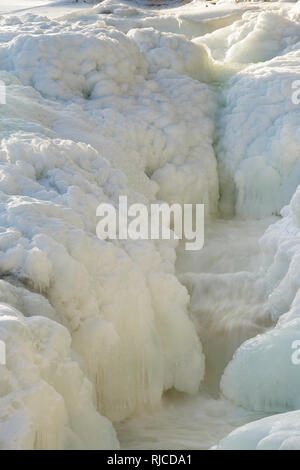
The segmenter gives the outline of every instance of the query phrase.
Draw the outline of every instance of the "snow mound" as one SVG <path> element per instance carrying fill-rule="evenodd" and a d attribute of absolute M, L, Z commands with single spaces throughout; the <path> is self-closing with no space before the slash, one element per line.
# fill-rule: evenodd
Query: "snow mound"
<path fill-rule="evenodd" d="M 42 314 L 51 308 L 47 301 L 36 294 L 30 294 L 24 289 L 14 287 L 9 283 L 1 281 L 1 297 L 5 296 L 13 304 L 15 299 L 22 297 L 26 301 L 28 314 L 34 316 L 27 317 L 7 303 L 0 302 L 0 339 L 6 344 L 6 365 L 0 365 L 0 416 L 1 422 L 0 449 L 37 449 L 90 448 L 105 449 L 118 448 L 118 442 L 111 423 L 105 418 L 99 415 L 95 406 L 95 398 L 92 385 L 83 374 L 78 364 L 72 359 L 71 336 L 64 327 L 55 322 L 37 314 L 37 306 L 41 309 Z M 29 309 L 31 303 L 33 308 Z"/>
<path fill-rule="evenodd" d="M 163 33 L 158 31 L 153 28 L 142 29 L 132 29 L 128 32 L 128 36 L 132 38 L 138 45 L 149 64 L 150 70 L 153 74 L 163 70 L 172 70 L 178 74 L 187 76 L 204 82 L 208 82 L 212 81 L 214 74 L 214 64 L 206 47 L 201 44 L 195 44 L 187 39 L 183 35 L 179 35 L 172 33 Z"/>
<path fill-rule="evenodd" d="M 128 36 L 104 25 L 95 15 L 92 23 L 74 19 L 69 26 L 66 22 L 51 21 L 44 32 L 40 32 L 43 23 L 40 17 L 28 19 L 25 33 L 23 24 L 7 25 L 8 19 L 2 20 L 6 38 L 10 39 L 0 48 L 0 63 L 3 69 L 19 79 L 25 87 L 21 93 L 29 93 L 28 86 L 39 92 L 47 101 L 36 93 L 34 102 L 40 101 L 43 107 L 51 105 L 51 115 L 54 111 L 54 99 L 56 111 L 61 110 L 52 118 L 59 120 L 64 115 L 64 126 L 56 124 L 55 129 L 60 138 L 88 142 L 115 166 L 125 172 L 131 185 L 139 192 L 150 198 L 156 197 L 169 202 L 204 202 L 210 214 L 217 211 L 218 181 L 215 155 L 213 147 L 214 119 L 216 108 L 216 97 L 213 88 L 204 82 L 212 78 L 213 64 L 204 46 L 192 44 L 182 36 L 149 30 L 129 31 Z M 18 35 L 14 38 L 10 35 L 13 30 Z M 163 68 L 159 56 L 165 60 Z M 45 118 L 43 125 L 50 126 Z M 193 103 L 188 99 L 193 95 Z M 31 26 L 32 34 L 27 33 Z"/>
<path fill-rule="evenodd" d="M 125 242 L 123 246 L 101 241 L 95 236 L 96 222 L 96 208 L 99 202 L 114 202 L 123 190 L 124 175 L 110 167 L 89 145 L 17 134 L 2 142 L 1 154 L 2 207 L 0 217 L 1 224 L 2 274 L 8 276 L 12 273 L 19 281 L 46 296 L 55 310 L 60 323 L 64 324 L 72 334 L 74 349 L 84 357 L 87 374 L 96 386 L 99 408 L 112 419 L 120 419 L 148 404 L 153 405 L 159 402 L 163 390 L 173 387 L 190 392 L 196 391 L 203 374 L 203 360 L 200 346 L 192 325 L 186 314 L 188 295 L 173 274 L 172 264 L 174 257 L 171 246 L 157 246 L 152 242 Z"/>
<path fill-rule="evenodd" d="M 300 173 L 299 157 L 300 153 L 300 144 L 298 128 L 300 117 L 300 108 L 293 99 L 294 90 L 294 82 L 300 78 L 300 56 L 299 51 L 292 51 L 284 55 L 273 59 L 267 62 L 251 66 L 238 73 L 230 83 L 231 87 L 225 94 L 225 107 L 220 118 L 220 138 L 218 150 L 221 193 L 221 208 L 226 214 L 234 213 L 246 217 L 261 217 L 273 214 L 278 214 L 283 206 L 289 202 L 299 183 Z"/>
<path fill-rule="evenodd" d="M 174 242 L 102 242 L 96 236 L 96 208 L 102 201 L 117 205 L 119 195 L 127 195 L 130 202 L 150 202 L 159 199 L 175 202 L 206 202 L 209 213 L 216 211 L 218 192 L 216 161 L 212 144 L 216 98 L 211 86 L 192 78 L 200 64 L 204 80 L 209 59 L 203 46 L 189 45 L 183 37 L 170 38 L 154 31 L 125 34 L 103 24 L 97 15 L 90 17 L 83 14 L 73 20 L 49 20 L 34 15 L 1 18 L 3 31 L 0 51 L 1 77 L 7 84 L 7 101 L 1 120 L 0 176 L 1 186 L 0 221 L 1 273 L 7 280 L 48 299 L 52 310 L 41 305 L 38 313 L 66 327 L 72 338 L 72 347 L 85 374 L 94 386 L 97 410 L 115 422 L 146 408 L 157 406 L 164 391 L 173 387 L 180 391 L 195 393 L 204 375 L 204 358 L 199 340 L 187 312 L 189 295 L 174 275 L 175 247 Z M 169 66 L 160 70 L 149 51 L 162 42 Z M 18 308 L 24 313 L 22 303 Z M 193 96 L 192 107 L 189 96 Z"/>
<path fill-rule="evenodd" d="M 248 11 L 243 14 L 241 18 L 227 26 L 193 40 L 196 44 L 204 44 L 208 46 L 211 51 L 213 57 L 218 60 L 242 64 L 247 64 L 255 62 L 261 62 L 272 59 L 276 56 L 280 55 L 291 45 L 295 46 L 300 40 L 300 26 L 298 20 L 285 12 L 259 11 Z"/>
<path fill-rule="evenodd" d="M 10 46 L 2 51 L 2 58 L 1 62 L 5 69 L 12 71 L 21 80 L 23 84 L 32 86 L 42 94 L 52 98 L 70 99 L 74 97 L 80 97 L 91 98 L 104 95 L 125 94 L 131 93 L 146 65 L 134 42 L 127 39 L 125 35 L 120 32 L 103 30 L 99 31 L 97 35 L 93 36 L 75 33 L 57 33 L 34 35 L 19 34 Z M 73 55 L 76 49 L 76 56 Z"/>

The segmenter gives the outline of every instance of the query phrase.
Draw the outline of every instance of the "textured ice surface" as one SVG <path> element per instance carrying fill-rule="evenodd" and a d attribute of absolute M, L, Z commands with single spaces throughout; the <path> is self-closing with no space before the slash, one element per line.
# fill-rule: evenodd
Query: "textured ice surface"
<path fill-rule="evenodd" d="M 300 430 L 299 425 L 300 411 L 292 411 L 294 412 L 284 413 L 259 420 L 243 426 L 237 429 L 231 433 L 214 448 L 220 450 L 299 450 L 300 446 Z"/>
<path fill-rule="evenodd" d="M 225 98 L 225 108 L 220 120 L 221 137 L 219 144 L 220 176 L 222 199 L 221 207 L 227 213 L 234 211 L 242 216 L 260 217 L 272 214 L 278 214 L 283 206 L 289 202 L 298 185 L 300 179 L 299 154 L 300 145 L 298 127 L 300 112 L 299 106 L 292 101 L 293 90 L 292 86 L 294 81 L 300 79 L 300 58 L 299 51 L 292 51 L 266 62 L 250 66 L 243 70 L 232 80 L 231 87 Z"/>
<path fill-rule="evenodd" d="M 49 399 L 41 388 L 45 403 L 53 401 L 52 421 L 48 424 L 42 420 L 43 409 L 36 406 L 37 398 L 24 405 L 28 415 L 27 424 L 23 423 L 17 448 L 84 447 L 83 435 L 92 447 L 113 447 L 117 445 L 113 429 L 106 419 L 99 416 L 95 407 L 112 420 L 118 420 L 159 403 L 164 390 L 174 387 L 179 391 L 196 392 L 204 373 L 204 360 L 199 339 L 187 314 L 188 293 L 174 275 L 175 249 L 173 242 L 102 242 L 95 237 L 96 208 L 100 202 L 117 203 L 119 195 L 128 195 L 130 201 L 150 202 L 157 197 L 182 202 L 207 202 L 208 211 L 215 212 L 218 193 L 216 161 L 212 145 L 214 112 L 216 107 L 214 93 L 209 86 L 188 76 L 184 63 L 184 54 L 169 46 L 170 65 L 163 70 L 153 65 L 153 71 L 134 38 L 107 26 L 95 16 L 92 20 L 84 13 L 81 20 L 52 20 L 30 14 L 25 16 L 6 16 L 1 19 L 2 30 L 0 54 L 1 78 L 7 83 L 7 105 L 2 107 L 1 122 L 0 177 L 1 273 L 5 280 L 2 297 L 14 285 L 35 294 L 34 310 L 21 302 L 19 289 L 15 294 L 21 316 L 13 321 L 19 329 L 7 345 L 9 358 L 14 348 L 21 348 L 22 315 L 33 316 L 36 311 L 69 339 L 63 356 L 74 355 L 78 371 L 56 391 L 55 379 L 49 378 Z M 36 363 L 36 378 L 26 381 L 27 366 L 16 363 L 26 380 L 9 386 L 1 383 L 1 395 L 7 402 L 17 393 L 22 395 L 33 382 L 39 385 L 40 361 L 35 358 L 36 341 L 28 334 L 28 345 L 33 357 L 27 360 Z M 84 420 L 73 414 L 72 392 L 78 396 L 78 386 L 72 380 L 89 383 L 83 374 L 92 382 L 95 400 Z M 2 419 L 1 447 L 15 444 L 7 443 L 6 420 L 13 436 L 20 424 L 7 412 Z M 9 360 L 2 368 L 4 374 L 13 374 L 14 367 Z M 173 37 L 176 45 L 184 48 L 189 46 L 183 37 Z M 196 69 L 195 58 L 199 46 L 192 46 L 192 69 Z M 53 360 L 46 357 L 44 368 L 54 368 Z M 3 322 L 1 329 L 5 337 L 11 326 Z M 198 65 L 205 67 L 205 55 L 200 53 Z M 148 40 L 163 41 L 154 31 Z M 88 438 L 91 434 L 97 436 L 96 442 Z M 176 71 L 176 60 L 183 64 Z M 55 354 L 55 347 L 50 345 L 51 353 Z M 195 98 L 191 107 L 190 94 Z"/>
<path fill-rule="evenodd" d="M 236 404 L 266 413 L 299 408 L 297 366 L 291 363 L 291 342 L 299 336 L 299 191 L 294 195 L 300 179 L 299 107 L 292 100 L 292 82 L 300 78 L 300 54 L 299 5 L 278 2 L 208 5 L 195 1 L 180 9 L 148 10 L 116 0 L 106 0 L 96 5 L 65 6 L 34 2 L 31 9 L 16 1 L 13 13 L 0 16 L 0 79 L 6 83 L 7 104 L 0 107 L 0 340 L 7 342 L 7 364 L 0 366 L 0 448 L 118 448 L 118 442 L 111 423 L 158 407 L 164 391 L 174 388 L 181 392 L 196 393 L 205 375 L 204 356 L 198 334 L 203 343 L 207 366 L 205 384 L 216 391 L 221 373 L 237 347 L 242 343 L 222 378 L 222 392 Z M 211 242 L 199 257 L 179 256 L 175 272 L 176 246 L 170 242 L 101 242 L 96 236 L 96 208 L 101 201 L 117 204 L 119 195 L 127 195 L 130 202 L 156 202 L 205 203 Z M 218 404 L 222 425 L 209 417 L 214 402 L 204 403 L 203 420 L 222 430 L 217 439 L 245 420 L 229 422 L 226 409 L 238 414 L 237 408 L 222 399 Z M 278 214 L 293 196 L 291 205 L 282 212 L 283 218 L 269 228 L 261 242 L 262 260 L 257 248 L 257 238 L 271 220 L 263 218 Z M 262 218 L 260 222 L 236 220 L 227 224 L 216 220 L 220 192 L 220 211 L 245 218 Z M 294 434 L 293 415 L 286 415 L 290 433 Z M 203 437 L 202 448 L 215 442 L 210 438 Z M 245 419 L 258 417 L 246 411 Z M 268 425 L 261 434 L 271 434 Z"/>

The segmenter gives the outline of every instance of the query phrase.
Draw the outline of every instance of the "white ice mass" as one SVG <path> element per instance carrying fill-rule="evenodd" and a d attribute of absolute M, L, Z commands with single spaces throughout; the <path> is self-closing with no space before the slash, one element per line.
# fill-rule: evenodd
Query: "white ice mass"
<path fill-rule="evenodd" d="M 300 77 L 300 2 L 214 2 L 195 0 L 182 6 L 166 0 L 164 8 L 149 8 L 144 1 L 103 0 L 98 2 L 55 2 L 48 0 L 6 0 L 0 4 L 0 81 L 5 84 L 6 104 L 0 104 L 0 340 L 6 344 L 6 364 L 0 364 L 0 449 L 106 449 L 135 448 L 300 449 L 300 366 L 292 362 L 293 342 L 300 339 L 300 185 L 300 106 L 294 99 Z M 100 241 L 96 235 L 96 208 L 102 201 L 117 205 L 120 194 L 132 202 L 204 203 L 206 208 L 206 242 L 203 251 L 189 253 L 173 241 Z"/>

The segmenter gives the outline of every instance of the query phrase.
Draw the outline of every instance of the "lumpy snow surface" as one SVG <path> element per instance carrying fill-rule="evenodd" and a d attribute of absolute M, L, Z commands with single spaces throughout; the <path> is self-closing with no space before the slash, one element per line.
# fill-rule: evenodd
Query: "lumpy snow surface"
<path fill-rule="evenodd" d="M 143 2 L 104 1 L 83 3 L 18 0 L 0 7 L 0 80 L 6 84 L 6 104 L 0 104 L 0 340 L 6 343 L 7 365 L 0 365 L 0 449 L 117 449 L 120 445 L 125 448 L 209 448 L 236 427 L 271 413 L 291 412 L 250 423 L 221 440 L 220 448 L 300 448 L 297 415 L 299 407 L 300 370 L 291 361 L 291 344 L 300 337 L 299 309 L 300 203 L 300 142 L 299 138 L 300 108 L 292 99 L 294 81 L 300 80 L 300 11 L 298 3 L 206 2 L 163 2 L 158 10 Z M 205 203 L 206 212 L 206 244 L 204 250 L 192 255 L 172 241 L 100 241 L 96 235 L 96 208 L 102 201 L 117 206 L 119 195 L 127 195 L 129 202 Z"/>

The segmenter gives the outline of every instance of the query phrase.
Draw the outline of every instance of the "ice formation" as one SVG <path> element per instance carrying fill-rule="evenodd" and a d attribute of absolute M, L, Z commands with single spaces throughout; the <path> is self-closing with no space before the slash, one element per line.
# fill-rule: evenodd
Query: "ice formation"
<path fill-rule="evenodd" d="M 288 409 L 299 409 L 299 379 L 298 366 L 292 361 L 293 349 L 293 343 L 299 339 L 299 247 L 300 226 L 299 222 L 300 206 L 300 187 L 295 193 L 289 206 L 285 207 L 282 212 L 283 218 L 275 224 L 270 226 L 261 240 L 261 247 L 265 258 L 266 280 L 268 284 L 268 308 L 273 318 L 277 323 L 275 328 L 244 343 L 237 351 L 232 361 L 226 369 L 222 379 L 222 388 L 225 395 L 234 401 L 244 406 L 252 409 L 279 412 Z"/>
<path fill-rule="evenodd" d="M 226 363 L 221 383 L 222 392 L 234 405 L 222 398 L 218 408 L 236 409 L 235 404 L 264 413 L 300 409 L 298 393 L 300 382 L 297 366 L 291 360 L 293 341 L 300 339 L 299 304 L 300 176 L 299 105 L 293 101 L 294 82 L 300 79 L 300 6 L 282 2 L 233 4 L 227 1 L 207 8 L 196 0 L 183 8 L 152 10 L 117 0 L 105 0 L 96 5 L 50 15 L 51 8 L 0 16 L 0 78 L 6 85 L 7 104 L 1 106 L 0 185 L 0 340 L 7 344 L 7 363 L 0 366 L 0 448 L 34 449 L 65 448 L 119 448 L 118 440 L 112 423 L 158 406 L 165 391 L 174 388 L 179 392 L 196 393 L 205 375 L 205 361 L 201 341 L 206 355 L 206 382 L 216 391 Z M 127 195 L 131 202 L 205 203 L 211 245 L 193 259 L 182 255 L 173 241 L 100 241 L 96 236 L 96 208 L 102 201 L 116 204 L 120 195 Z M 298 410 L 245 425 L 220 443 L 219 448 L 299 448 Z M 274 215 L 279 216 L 283 216 L 269 227 L 261 240 L 261 255 L 256 248 L 256 240 Z M 215 220 L 220 208 L 221 215 L 241 217 L 230 222 Z M 234 253 L 228 249 L 219 233 L 224 227 Z M 250 233 L 240 240 L 241 229 Z"/>
<path fill-rule="evenodd" d="M 1 259 L 3 318 L 1 330 L 4 338 L 13 330 L 8 346 L 7 365 L 1 367 L 8 378 L 23 366 L 24 383 L 7 378 L 1 386 L 4 415 L 0 441 L 2 447 L 34 448 L 93 447 L 113 448 L 118 445 L 112 426 L 98 412 L 114 421 L 159 403 L 164 390 L 174 387 L 179 391 L 196 392 L 204 373 L 204 360 L 199 339 L 187 314 L 188 293 L 174 275 L 175 247 L 172 242 L 102 242 L 95 237 L 97 205 L 101 202 L 116 203 L 119 195 L 127 194 L 130 200 L 148 202 L 160 198 L 182 202 L 203 201 L 215 212 L 218 193 L 216 162 L 212 145 L 215 98 L 210 86 L 185 75 L 207 64 L 203 47 L 190 45 L 192 59 L 182 59 L 189 43 L 182 37 L 170 37 L 169 66 L 163 70 L 153 61 L 153 67 L 134 38 L 137 33 L 133 31 L 127 35 L 107 26 L 96 18 L 81 16 L 72 20 L 49 20 L 38 16 L 28 15 L 24 17 L 6 16 L 1 19 L 3 36 L 0 53 L 1 77 L 7 84 L 7 102 L 1 116 Z M 36 399 L 24 398 L 26 419 L 17 434 L 19 423 L 12 406 L 9 414 L 6 405 L 16 394 L 25 395 L 31 386 L 35 389 Z M 138 39 L 144 44 L 148 42 L 148 55 L 159 41 L 169 41 L 163 34 L 140 32 Z M 41 419 L 43 406 L 37 409 L 35 403 L 41 397 L 53 407 L 53 421 L 45 423 Z M 78 415 L 74 401 L 78 394 L 78 383 L 82 383 L 81 409 L 86 401 L 91 402 L 84 420 Z M 28 349 L 28 367 L 13 358 L 14 347 L 20 352 L 23 335 Z M 6 316 L 12 302 L 8 294 L 13 287 L 18 311 Z M 53 358 L 39 352 L 49 341 Z M 6 428 L 18 436 L 18 442 L 10 442 Z M 178 44 L 184 51 L 175 55 Z M 193 106 L 186 98 L 194 95 Z"/>
<path fill-rule="evenodd" d="M 300 446 L 300 433 L 299 422 L 300 414 L 298 410 L 292 412 L 276 415 L 253 422 L 237 429 L 231 433 L 216 446 L 213 448 L 220 450 L 299 450 Z"/>
<path fill-rule="evenodd" d="M 227 214 L 233 211 L 245 217 L 261 217 L 272 214 L 279 214 L 282 207 L 289 202 L 298 185 L 300 176 L 299 157 L 300 142 L 297 130 L 299 114 L 299 106 L 292 101 L 292 83 L 300 79 L 299 51 L 295 50 L 281 55 L 269 61 L 250 66 L 240 72 L 232 81 L 232 86 L 225 99 L 226 103 L 224 114 L 220 119 L 221 136 L 219 146 L 221 190 L 223 195 L 222 208 Z M 241 135 L 241 139 L 234 139 L 234 135 Z"/>

